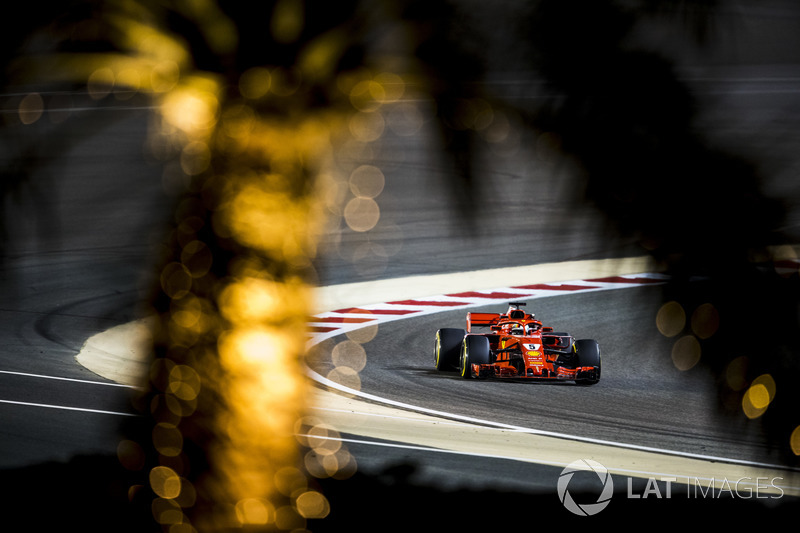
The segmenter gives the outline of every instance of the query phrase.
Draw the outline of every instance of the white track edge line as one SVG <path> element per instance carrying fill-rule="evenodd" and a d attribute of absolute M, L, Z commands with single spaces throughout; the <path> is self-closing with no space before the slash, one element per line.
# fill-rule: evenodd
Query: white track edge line
<path fill-rule="evenodd" d="M 63 410 L 83 412 L 98 414 L 105 414 L 119 416 L 134 417 L 138 417 L 139 415 L 131 413 L 126 413 L 102 410 L 65 406 L 28 402 L 5 400 L 0 399 L 0 403 L 6 404 L 27 406 L 34 407 Z"/>
<path fill-rule="evenodd" d="M 73 382 L 95 385 L 119 387 L 135 389 L 138 388 L 131 385 L 113 382 L 104 382 L 80 379 L 46 375 L 22 372 L 19 372 L 0 370 L 0 374 L 45 379 Z"/>

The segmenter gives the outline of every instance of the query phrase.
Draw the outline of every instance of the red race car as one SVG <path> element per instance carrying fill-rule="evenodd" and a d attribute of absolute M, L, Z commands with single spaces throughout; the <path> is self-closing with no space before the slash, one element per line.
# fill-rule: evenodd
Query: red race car
<path fill-rule="evenodd" d="M 544 327 L 534 314 L 527 313 L 520 308 L 527 304 L 520 302 L 511 302 L 506 313 L 466 313 L 466 330 L 451 328 L 440 328 L 436 334 L 434 354 L 437 371 L 456 370 L 465 378 L 496 378 L 558 380 L 571 380 L 583 385 L 591 385 L 599 382 L 601 371 L 601 361 L 599 345 L 596 340 L 586 339 L 575 340 L 567 333 L 553 331 L 553 327 Z M 471 330 L 475 327 L 489 327 L 489 333 L 475 333 Z"/>

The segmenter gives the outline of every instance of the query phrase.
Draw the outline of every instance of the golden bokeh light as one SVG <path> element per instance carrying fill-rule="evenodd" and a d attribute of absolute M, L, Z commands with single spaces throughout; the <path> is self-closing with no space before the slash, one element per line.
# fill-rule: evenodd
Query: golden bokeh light
<path fill-rule="evenodd" d="M 268 93 L 272 84 L 272 76 L 270 70 L 266 67 L 251 67 L 241 75 L 239 81 L 239 90 L 241 95 L 248 99 L 259 99 L 265 97 Z"/>
<path fill-rule="evenodd" d="M 742 399 L 742 409 L 746 417 L 750 419 L 754 419 L 759 417 L 766 412 L 766 406 L 762 407 L 757 407 L 752 403 L 751 398 L 751 391 L 754 389 L 748 389 Z"/>
<path fill-rule="evenodd" d="M 368 143 L 376 141 L 382 137 L 386 128 L 386 122 L 381 112 L 377 111 L 371 112 L 362 112 L 354 114 L 349 121 L 349 127 L 352 135 L 357 141 Z"/>
<path fill-rule="evenodd" d="M 169 528 L 169 533 L 196 533 L 197 530 L 190 524 L 185 522 L 178 523 L 172 524 Z"/>
<path fill-rule="evenodd" d="M 319 422 L 308 428 L 302 438 L 305 445 L 310 448 L 316 453 L 322 455 L 332 455 L 342 449 L 342 444 L 339 438 L 339 432 L 327 423 L 323 422 Z"/>
<path fill-rule="evenodd" d="M 364 326 L 347 332 L 346 335 L 348 339 L 359 344 L 365 344 L 373 340 L 377 336 L 379 329 L 379 325 L 375 324 L 374 325 Z"/>
<path fill-rule="evenodd" d="M 213 255 L 207 244 L 195 239 L 191 241 L 182 247 L 180 256 L 181 262 L 193 279 L 201 278 L 207 274 L 211 268 L 213 261 Z"/>
<path fill-rule="evenodd" d="M 773 377 L 769 374 L 762 374 L 752 381 L 754 386 L 761 386 L 765 389 L 766 395 L 766 404 L 770 403 L 774 398 L 776 394 L 777 390 L 777 386 L 775 381 Z"/>
<path fill-rule="evenodd" d="M 299 37 L 304 27 L 305 15 L 304 2 L 301 0 L 278 0 L 275 4 L 270 22 L 269 31 L 273 38 L 276 42 L 285 44 L 295 42 Z"/>
<path fill-rule="evenodd" d="M 686 314 L 682 306 L 677 301 L 671 301 L 662 305 L 657 314 L 656 319 L 656 325 L 660 333 L 667 337 L 673 337 L 679 334 L 684 329 L 686 322 Z"/>
<path fill-rule="evenodd" d="M 381 169 L 373 165 L 361 165 L 354 170 L 350 176 L 349 183 L 350 189 L 354 196 L 362 198 L 369 198 L 373 199 L 379 196 L 383 190 L 385 185 L 385 177 Z"/>
<path fill-rule="evenodd" d="M 379 103 L 384 104 L 395 103 L 402 99 L 406 91 L 406 83 L 402 77 L 396 73 L 392 72 L 379 72 L 372 80 L 381 87 L 380 93 L 373 95 Z"/>
<path fill-rule="evenodd" d="M 211 162 L 211 150 L 205 142 L 201 141 L 193 141 L 184 146 L 181 152 L 180 161 L 181 168 L 185 174 L 192 176 L 201 174 L 207 170 Z"/>
<path fill-rule="evenodd" d="M 161 108 L 161 113 L 168 125 L 176 128 L 192 140 L 201 140 L 208 137 L 212 133 L 212 128 L 216 125 L 220 104 L 217 94 L 219 88 L 213 79 L 205 77 L 198 77 L 186 80 L 184 84 L 170 90 L 163 97 Z"/>
<path fill-rule="evenodd" d="M 343 366 L 341 367 L 336 367 L 329 371 L 326 377 L 331 381 L 337 384 L 352 390 L 357 391 L 361 389 L 361 378 L 358 372 L 350 367 Z"/>
<path fill-rule="evenodd" d="M 348 201 L 344 210 L 344 218 L 347 225 L 353 230 L 359 232 L 365 232 L 371 230 L 377 225 L 380 218 L 380 208 L 377 202 L 371 198 L 356 197 Z"/>
<path fill-rule="evenodd" d="M 793 453 L 800 456 L 800 426 L 798 426 L 790 433 L 790 447 Z"/>
<path fill-rule="evenodd" d="M 772 376 L 768 374 L 763 374 L 755 379 L 751 385 L 751 402 L 758 408 L 765 407 L 771 403 L 775 396 L 776 392 L 776 383 Z"/>
<path fill-rule="evenodd" d="M 768 374 L 764 374 L 754 379 L 742 398 L 742 408 L 745 415 L 750 419 L 757 418 L 763 415 L 775 397 L 776 391 L 776 384 L 773 378 Z"/>
<path fill-rule="evenodd" d="M 18 106 L 18 114 L 21 122 L 26 125 L 32 124 L 38 121 L 44 112 L 44 101 L 39 93 L 31 93 L 23 97 Z"/>
<path fill-rule="evenodd" d="M 201 388 L 201 378 L 195 369 L 188 365 L 179 364 L 173 366 L 169 373 L 169 383 L 166 390 L 179 399 L 189 401 L 194 400 L 199 395 Z"/>
<path fill-rule="evenodd" d="M 716 308 L 713 304 L 707 303 L 698 307 L 693 313 L 690 321 L 692 330 L 697 337 L 701 339 L 707 339 L 713 336 L 720 326 L 720 319 L 719 314 Z"/>
<path fill-rule="evenodd" d="M 357 372 L 363 370 L 367 362 L 367 355 L 365 349 L 358 343 L 352 340 L 348 340 L 338 343 L 331 352 L 331 357 L 333 364 L 337 367 L 347 367 Z"/>
<path fill-rule="evenodd" d="M 749 402 L 755 409 L 764 409 L 770 404 L 770 395 L 768 390 L 764 384 L 754 384 L 748 389 L 747 394 Z"/>
<path fill-rule="evenodd" d="M 244 498 L 236 503 L 235 508 L 236 515 L 239 521 L 243 525 L 265 525 L 275 521 L 275 510 L 273 505 L 268 501 L 255 498 Z"/>
<path fill-rule="evenodd" d="M 189 294 L 192 286 L 192 276 L 190 271 L 180 263 L 174 262 L 169 264 L 162 270 L 160 278 L 161 280 L 161 287 L 168 296 L 173 299 L 179 299 Z"/>
<path fill-rule="evenodd" d="M 749 359 L 745 356 L 739 356 L 731 361 L 727 366 L 725 372 L 725 377 L 726 383 L 733 391 L 740 391 L 745 389 L 748 383 L 747 378 L 747 372 L 749 365 Z"/>
<path fill-rule="evenodd" d="M 160 497 L 166 499 L 173 499 L 179 496 L 181 489 L 181 480 L 174 470 L 165 466 L 156 466 L 150 472 L 149 476 L 151 489 Z"/>
<path fill-rule="evenodd" d="M 144 451 L 139 443 L 129 439 L 123 439 L 118 443 L 117 450 L 117 456 L 122 466 L 126 469 L 132 471 L 137 471 L 142 469 L 145 465 L 145 458 Z"/>
<path fill-rule="evenodd" d="M 327 499 L 322 493 L 311 490 L 301 494 L 296 500 L 296 505 L 298 513 L 305 518 L 314 519 L 318 519 L 325 518 L 330 512 L 330 505 Z"/>
<path fill-rule="evenodd" d="M 701 354 L 702 350 L 699 342 L 694 336 L 688 335 L 681 338 L 674 343 L 671 354 L 672 360 L 674 365 L 678 370 L 683 371 L 689 370 L 697 365 L 701 358 Z"/>
<path fill-rule="evenodd" d="M 172 499 L 164 498 L 159 497 L 153 500 L 151 507 L 152 514 L 157 523 L 166 526 L 173 526 L 185 523 L 186 517 L 178 503 Z"/>
<path fill-rule="evenodd" d="M 357 82 L 352 87 L 349 92 L 350 101 L 354 108 L 362 112 L 373 112 L 380 108 L 380 102 L 385 96 L 385 92 L 383 86 L 379 83 L 370 79 L 366 79 Z"/>
<path fill-rule="evenodd" d="M 307 472 L 314 477 L 320 479 L 332 478 L 335 479 L 346 479 L 354 474 L 358 468 L 355 459 L 345 447 L 341 447 L 333 453 L 321 453 L 316 450 L 311 450 L 306 453 L 304 457 L 304 466 Z"/>
<path fill-rule="evenodd" d="M 512 134 L 512 124 L 504 113 L 497 112 L 493 114 L 491 123 L 481 130 L 481 136 L 488 142 L 492 144 L 499 144 L 505 142 Z"/>
<path fill-rule="evenodd" d="M 311 83 L 316 83 L 322 79 L 328 79 L 335 75 L 336 63 L 336 58 L 342 54 L 348 45 L 349 41 L 347 33 L 344 29 L 338 28 L 317 36 L 306 44 L 296 62 L 296 68 L 302 73 L 303 79 Z"/>
<path fill-rule="evenodd" d="M 179 495 L 174 500 L 182 509 L 190 509 L 197 504 L 197 492 L 193 484 L 185 478 L 181 477 L 181 490 Z"/>
<path fill-rule="evenodd" d="M 305 529 L 306 523 L 304 518 L 300 515 L 298 513 L 294 505 L 284 505 L 276 509 L 275 518 L 275 525 L 279 530 L 292 531 L 302 530 Z"/>
<path fill-rule="evenodd" d="M 182 452 L 183 444 L 183 437 L 176 425 L 163 422 L 159 422 L 153 429 L 153 442 L 156 449 L 160 454 L 169 457 L 176 457 Z"/>
<path fill-rule="evenodd" d="M 274 480 L 274 485 L 280 493 L 286 496 L 292 496 L 307 489 L 308 483 L 305 473 L 301 471 L 298 467 L 292 466 L 287 466 L 280 469 L 275 473 Z"/>

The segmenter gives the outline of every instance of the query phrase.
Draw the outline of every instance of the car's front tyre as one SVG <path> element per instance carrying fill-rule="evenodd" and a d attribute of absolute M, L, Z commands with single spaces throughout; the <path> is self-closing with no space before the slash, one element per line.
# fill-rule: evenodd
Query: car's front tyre
<path fill-rule="evenodd" d="M 479 373 L 476 372 L 473 365 L 489 364 L 491 355 L 490 346 L 488 338 L 480 335 L 466 335 L 463 340 L 461 353 L 460 372 L 462 377 L 466 379 L 471 379 L 480 377 Z"/>
<path fill-rule="evenodd" d="M 575 341 L 574 346 L 577 359 L 577 367 L 582 368 L 591 367 L 592 370 L 580 371 L 576 383 L 582 385 L 592 385 L 599 382 L 601 373 L 601 360 L 599 343 L 591 339 L 581 339 Z"/>
<path fill-rule="evenodd" d="M 441 371 L 454 370 L 458 370 L 460 357 L 461 346 L 466 333 L 464 329 L 450 328 L 442 328 L 437 331 L 435 339 L 434 354 L 434 364 L 436 369 Z"/>

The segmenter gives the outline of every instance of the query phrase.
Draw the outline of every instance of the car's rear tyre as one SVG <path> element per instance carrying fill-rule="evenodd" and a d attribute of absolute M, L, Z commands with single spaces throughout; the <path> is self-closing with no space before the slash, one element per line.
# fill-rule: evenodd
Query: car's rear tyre
<path fill-rule="evenodd" d="M 491 355 L 489 339 L 480 335 L 467 335 L 463 340 L 461 353 L 460 370 L 461 376 L 466 379 L 471 379 L 480 377 L 473 369 L 473 365 L 489 364 Z"/>
<path fill-rule="evenodd" d="M 577 358 L 577 367 L 593 367 L 594 371 L 580 372 L 576 383 L 583 385 L 591 385 L 595 384 L 599 381 L 601 373 L 601 363 L 600 348 L 597 341 L 590 339 L 582 339 L 574 341 L 575 351 Z"/>
<path fill-rule="evenodd" d="M 442 371 L 453 370 L 458 370 L 461 347 L 466 332 L 462 329 L 452 328 L 442 328 L 437 331 L 435 339 L 434 356 L 435 369 Z"/>

